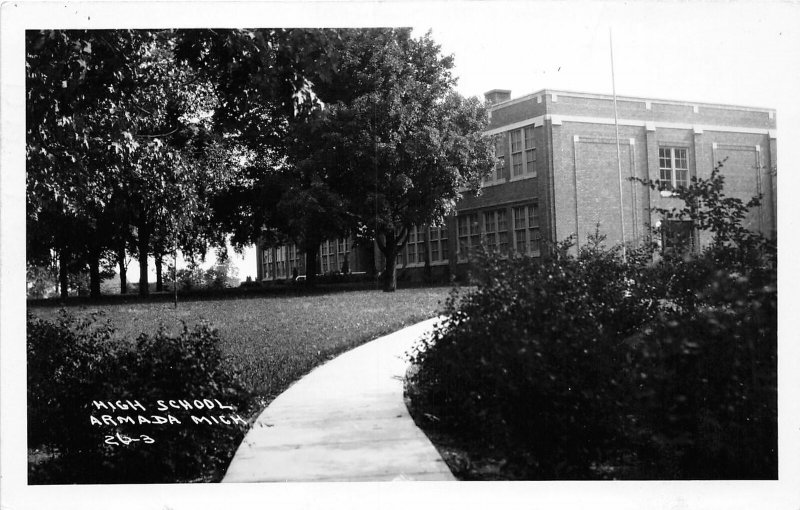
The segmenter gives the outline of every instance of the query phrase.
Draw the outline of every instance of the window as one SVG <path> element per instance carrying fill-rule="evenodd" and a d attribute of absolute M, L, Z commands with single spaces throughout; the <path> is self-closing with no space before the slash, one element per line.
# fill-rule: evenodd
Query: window
<path fill-rule="evenodd" d="M 495 146 L 495 154 L 498 160 L 497 164 L 492 175 L 487 176 L 484 180 L 484 183 L 486 183 L 503 180 L 505 173 L 505 151 L 506 147 L 504 141 L 504 137 L 500 136 L 496 136 L 494 140 Z"/>
<path fill-rule="evenodd" d="M 497 246 L 497 240 L 495 216 L 495 211 L 484 212 L 484 229 L 486 240 L 487 249 L 490 251 L 494 251 Z"/>
<path fill-rule="evenodd" d="M 665 189 L 673 189 L 679 187 L 684 187 L 688 185 L 688 160 L 686 148 L 679 148 L 663 147 L 659 149 L 659 166 L 660 174 L 659 178 L 661 183 Z"/>
<path fill-rule="evenodd" d="M 298 269 L 299 271 L 300 263 L 300 253 L 296 245 L 293 244 L 288 247 L 289 268 L 290 274 L 293 270 Z"/>
<path fill-rule="evenodd" d="M 286 268 L 285 251 L 285 247 L 281 246 L 276 249 L 276 266 L 275 275 L 277 279 L 282 279 L 286 277 Z"/>
<path fill-rule="evenodd" d="M 406 246 L 408 253 L 408 263 L 413 264 L 417 262 L 417 254 L 418 250 L 417 241 L 417 227 L 411 227 L 408 232 L 408 242 Z"/>
<path fill-rule="evenodd" d="M 447 261 L 448 254 L 447 239 L 447 227 L 430 227 L 430 239 L 431 263 Z"/>
<path fill-rule="evenodd" d="M 498 163 L 495 172 L 495 181 L 499 181 L 503 180 L 504 176 L 506 163 L 505 162 L 505 156 L 501 155 L 498 159 Z"/>
<path fill-rule="evenodd" d="M 419 262 L 424 262 L 424 247 L 421 245 L 425 238 L 415 225 L 409 231 L 408 236 L 408 240 L 406 248 L 407 254 L 407 259 L 409 264 L 413 264 Z"/>
<path fill-rule="evenodd" d="M 342 238 L 337 241 L 338 269 L 344 272 L 345 268 L 345 263 L 349 255 L 350 248 L 350 244 L 348 239 Z"/>
<path fill-rule="evenodd" d="M 263 249 L 262 256 L 262 271 L 264 279 L 271 279 L 273 271 L 272 248 L 267 247 Z"/>
<path fill-rule="evenodd" d="M 320 247 L 320 267 L 323 274 L 336 271 L 340 268 L 337 265 L 337 240 L 332 241 L 323 241 Z"/>
<path fill-rule="evenodd" d="M 514 130 L 510 132 L 511 134 L 511 150 L 512 154 L 522 151 L 522 130 Z"/>
<path fill-rule="evenodd" d="M 480 234 L 477 214 L 467 214 L 458 217 L 458 242 L 459 257 L 463 259 L 468 257 L 470 250 L 476 248 L 479 244 L 480 238 Z"/>
<path fill-rule="evenodd" d="M 540 238 L 538 210 L 538 203 L 536 202 L 527 206 L 528 212 L 529 245 L 529 253 L 533 256 L 540 256 Z"/>
<path fill-rule="evenodd" d="M 523 149 L 522 140 L 523 130 L 511 130 L 511 177 L 513 178 L 522 176 L 523 172 Z"/>
<path fill-rule="evenodd" d="M 506 253 L 508 249 L 507 214 L 506 208 L 492 211 L 488 211 L 484 213 L 484 232 L 486 241 L 487 249 L 491 251 L 498 251 L 501 253 Z"/>
<path fill-rule="evenodd" d="M 472 215 L 470 215 L 471 219 L 470 230 L 470 248 L 477 248 L 480 244 L 480 229 L 479 222 L 477 213 Z"/>
<path fill-rule="evenodd" d="M 330 271 L 329 259 L 328 254 L 329 243 L 327 241 L 323 241 L 321 247 L 321 271 L 324 275 Z"/>
<path fill-rule="evenodd" d="M 436 229 L 439 231 L 441 258 L 442 261 L 447 261 L 449 256 L 448 243 L 448 231 L 446 226 L 441 227 Z"/>
<path fill-rule="evenodd" d="M 500 253 L 507 253 L 509 244 L 508 240 L 507 215 L 507 209 L 502 209 L 497 211 L 497 222 L 498 242 L 498 246 Z"/>
<path fill-rule="evenodd" d="M 541 255 L 538 202 L 527 205 L 517 206 L 512 209 L 514 234 L 514 251 L 519 254 L 537 257 Z"/>
<path fill-rule="evenodd" d="M 535 167 L 536 155 L 534 141 L 534 126 L 524 127 L 525 168 L 526 175 L 537 176 Z"/>
<path fill-rule="evenodd" d="M 272 247 L 264 248 L 262 262 L 263 278 L 271 280 L 286 278 L 287 265 L 286 254 L 287 247 L 281 246 L 276 248 Z"/>
<path fill-rule="evenodd" d="M 278 279 L 286 279 L 291 277 L 294 269 L 299 269 L 302 255 L 295 244 L 264 248 L 262 254 L 262 269 L 263 279 L 273 280 Z M 319 247 L 322 252 L 327 248 L 325 242 Z M 321 257 L 321 260 L 326 260 Z"/>
<path fill-rule="evenodd" d="M 513 207 L 514 235 L 515 250 L 519 253 L 524 255 L 527 251 L 527 224 L 526 219 L 527 219 L 525 206 Z"/>

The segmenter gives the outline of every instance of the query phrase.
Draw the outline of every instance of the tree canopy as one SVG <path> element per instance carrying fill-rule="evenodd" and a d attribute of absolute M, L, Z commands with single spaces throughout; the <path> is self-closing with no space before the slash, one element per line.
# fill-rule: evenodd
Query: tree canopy
<path fill-rule="evenodd" d="M 386 273 L 394 275 L 393 258 L 405 242 L 410 226 L 439 222 L 452 209 L 462 187 L 475 187 L 493 162 L 493 146 L 480 135 L 486 124 L 486 111 L 477 99 L 464 99 L 454 92 L 453 62 L 429 36 L 413 38 L 410 29 L 257 29 L 253 30 L 148 30 L 30 31 L 26 33 L 28 252 L 32 263 L 60 259 L 62 296 L 67 294 L 67 273 L 89 266 L 93 293 L 99 293 L 100 266 L 118 262 L 123 275 L 126 251 L 136 252 L 140 263 L 140 292 L 147 293 L 147 259 L 154 256 L 160 279 L 161 257 L 175 249 L 202 257 L 210 246 L 223 247 L 228 241 L 239 248 L 271 236 L 276 242 L 290 240 L 304 247 L 313 269 L 317 246 L 324 239 L 356 232 L 364 239 L 375 238 L 391 266 Z"/>
<path fill-rule="evenodd" d="M 386 259 L 385 275 L 386 290 L 393 290 L 396 285 L 394 265 L 397 253 L 404 247 L 411 227 L 441 222 L 445 216 L 453 211 L 461 189 L 477 189 L 483 176 L 490 171 L 495 162 L 493 143 L 481 134 L 488 122 L 486 110 L 478 100 L 463 98 L 454 91 L 455 79 L 451 76 L 452 57 L 440 55 L 440 49 L 430 37 L 412 38 L 409 30 L 396 30 L 380 34 L 382 38 L 370 33 L 354 33 L 343 53 L 335 79 L 319 87 L 321 97 L 330 97 L 332 101 L 318 114 L 316 129 L 311 131 L 313 142 L 301 164 L 314 168 L 321 182 L 325 182 L 339 195 L 361 236 L 375 240 Z M 352 77 L 356 86 L 351 89 L 344 88 L 344 77 Z"/>
<path fill-rule="evenodd" d="M 62 268 L 71 259 L 89 263 L 93 294 L 99 293 L 98 261 L 111 249 L 120 261 L 128 247 L 135 245 L 140 263 L 140 292 L 147 293 L 147 262 L 149 254 L 158 257 L 177 241 L 185 253 L 204 252 L 208 243 L 225 243 L 220 232 L 215 230 L 205 203 L 225 182 L 226 166 L 219 154 L 225 147 L 208 130 L 216 101 L 212 89 L 191 67 L 174 62 L 175 37 L 171 32 L 118 30 L 112 31 L 28 31 L 27 36 L 27 187 L 29 228 L 40 234 L 29 236 L 29 252 L 45 257 L 50 248 L 59 250 Z M 62 296 L 66 294 L 66 282 L 62 279 Z"/>

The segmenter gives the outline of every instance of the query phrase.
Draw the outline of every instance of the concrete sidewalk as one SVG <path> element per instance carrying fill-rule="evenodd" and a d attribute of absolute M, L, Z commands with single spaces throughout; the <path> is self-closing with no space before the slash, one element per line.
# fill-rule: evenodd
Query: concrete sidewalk
<path fill-rule="evenodd" d="M 431 319 L 375 340 L 346 353 L 315 369 L 274 400 L 260 415 L 238 449 L 222 482 L 455 480 L 441 457 L 422 431 L 417 428 L 407 410 L 403 398 L 403 380 L 407 366 L 404 355 L 421 335 L 430 330 L 438 319 Z"/>

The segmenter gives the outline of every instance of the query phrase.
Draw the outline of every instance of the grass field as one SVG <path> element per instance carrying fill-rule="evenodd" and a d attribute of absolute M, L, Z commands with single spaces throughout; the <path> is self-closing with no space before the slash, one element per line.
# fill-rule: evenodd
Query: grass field
<path fill-rule="evenodd" d="M 117 328 L 118 335 L 132 339 L 142 332 L 153 333 L 161 324 L 170 331 L 179 330 L 182 320 L 190 327 L 204 320 L 217 328 L 222 339 L 221 347 L 232 370 L 240 371 L 247 387 L 267 403 L 314 367 L 343 352 L 377 337 L 435 315 L 450 290 L 445 287 L 433 288 L 404 289 L 391 293 L 376 291 L 356 291 L 297 297 L 268 297 L 180 302 L 176 310 L 171 303 L 114 304 L 69 307 L 71 314 L 80 315 L 102 310 Z M 57 316 L 58 308 L 28 308 L 33 314 L 44 319 Z"/>

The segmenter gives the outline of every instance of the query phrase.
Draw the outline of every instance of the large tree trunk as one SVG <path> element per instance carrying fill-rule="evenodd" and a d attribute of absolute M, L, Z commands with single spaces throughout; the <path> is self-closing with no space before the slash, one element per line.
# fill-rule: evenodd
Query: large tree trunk
<path fill-rule="evenodd" d="M 156 279 L 156 292 L 163 292 L 162 266 L 163 265 L 162 258 L 162 254 L 158 253 L 155 257 Z"/>
<path fill-rule="evenodd" d="M 137 241 L 139 268 L 140 268 L 139 283 L 139 296 L 149 296 L 148 267 L 149 244 L 150 234 L 149 230 L 144 222 L 141 222 L 138 229 L 138 237 Z"/>
<path fill-rule="evenodd" d="M 393 231 L 388 231 L 383 233 L 384 242 L 381 241 L 381 234 L 376 236 L 377 245 L 386 258 L 384 275 L 384 292 L 394 292 L 397 287 L 396 260 L 397 256 L 403 248 L 408 238 L 409 231 L 407 227 L 403 227 L 398 235 Z"/>
<path fill-rule="evenodd" d="M 59 251 L 59 272 L 60 294 L 61 299 L 66 299 L 68 296 L 68 274 L 69 254 L 66 248 L 62 247 Z"/>
<path fill-rule="evenodd" d="M 384 273 L 384 292 L 392 292 L 396 291 L 397 283 L 396 265 L 397 249 L 393 244 L 388 244 L 385 255 L 386 257 L 386 265 Z"/>
<path fill-rule="evenodd" d="M 91 248 L 88 254 L 89 262 L 90 284 L 90 297 L 95 298 L 100 297 L 100 252 L 95 248 Z"/>
<path fill-rule="evenodd" d="M 120 246 L 117 251 L 117 256 L 119 268 L 120 284 L 120 294 L 127 294 L 127 278 L 125 262 L 125 251 L 124 244 Z"/>
<path fill-rule="evenodd" d="M 384 292 L 392 292 L 396 291 L 397 284 L 396 265 L 396 260 L 398 251 L 398 245 L 394 231 L 384 233 L 385 244 L 382 245 L 379 237 L 378 245 L 385 257 L 385 267 L 383 275 L 384 285 Z"/>

